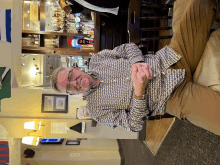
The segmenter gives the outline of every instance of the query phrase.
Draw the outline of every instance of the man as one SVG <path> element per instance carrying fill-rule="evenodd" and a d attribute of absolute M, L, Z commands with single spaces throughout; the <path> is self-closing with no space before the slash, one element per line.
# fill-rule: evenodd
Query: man
<path fill-rule="evenodd" d="M 214 90 L 208 87 L 195 83 L 192 78 L 198 64 L 200 60 L 209 37 L 211 26 L 215 18 L 217 8 L 218 2 L 214 0 L 190 0 L 185 12 L 183 13 L 179 24 L 170 44 L 157 52 L 156 55 L 147 55 L 144 57 L 138 47 L 134 43 L 124 44 L 111 50 L 103 50 L 93 56 L 90 61 L 88 74 L 83 73 L 77 68 L 66 68 L 62 71 L 58 69 L 54 71 L 51 81 L 53 89 L 57 91 L 66 92 L 72 94 L 83 93 L 87 101 L 87 107 L 92 118 L 104 125 L 114 128 L 119 126 L 131 132 L 141 131 L 144 116 L 168 113 L 179 118 L 185 118 L 194 124 L 216 134 L 220 135 L 220 92 Z"/>

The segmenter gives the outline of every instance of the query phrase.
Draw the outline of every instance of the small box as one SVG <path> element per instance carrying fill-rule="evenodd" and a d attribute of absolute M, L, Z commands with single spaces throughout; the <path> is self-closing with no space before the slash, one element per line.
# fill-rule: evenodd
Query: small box
<path fill-rule="evenodd" d="M 30 4 L 30 20 L 37 21 L 39 20 L 39 8 L 37 4 Z"/>

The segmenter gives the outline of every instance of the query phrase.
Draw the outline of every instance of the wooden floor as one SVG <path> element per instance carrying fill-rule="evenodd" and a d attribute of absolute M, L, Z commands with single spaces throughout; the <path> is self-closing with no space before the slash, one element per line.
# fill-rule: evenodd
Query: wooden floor
<path fill-rule="evenodd" d="M 155 156 L 160 147 L 164 140 L 170 129 L 174 123 L 175 121 L 175 117 L 173 118 L 164 118 L 160 120 L 150 120 L 146 122 L 146 137 L 144 142 L 153 154 Z"/>
<path fill-rule="evenodd" d="M 156 154 L 164 140 L 170 129 L 174 123 L 175 122 L 175 118 L 164 118 L 161 120 L 155 120 L 147 121 L 146 124 L 146 137 L 144 142 L 153 154 L 156 155 Z M 165 39 L 159 41 L 159 48 L 158 50 L 162 49 L 162 48 L 170 43 L 171 39 Z M 166 36 L 170 35 L 169 32 L 170 34 L 169 30 L 165 30 L 167 31 L 160 31 L 160 36 Z M 161 24 L 163 24 L 163 21 L 161 21 Z"/>

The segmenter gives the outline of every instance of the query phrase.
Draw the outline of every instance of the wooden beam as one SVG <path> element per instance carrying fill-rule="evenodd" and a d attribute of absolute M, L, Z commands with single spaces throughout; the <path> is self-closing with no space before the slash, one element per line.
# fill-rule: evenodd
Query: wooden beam
<path fill-rule="evenodd" d="M 96 13 L 95 14 L 95 19 L 94 34 L 94 53 L 98 53 L 100 50 L 100 14 Z"/>
<path fill-rule="evenodd" d="M 26 46 L 23 46 L 22 49 L 37 50 L 51 50 L 58 51 L 63 50 L 78 51 L 80 52 L 80 50 L 76 48 L 71 47 L 73 48 L 55 48 L 41 47 Z"/>
<path fill-rule="evenodd" d="M 31 53 L 38 54 L 55 55 L 71 55 L 76 56 L 81 55 L 85 55 L 89 56 L 89 53 L 94 51 L 85 51 L 87 50 L 82 51 L 76 48 L 53 48 L 39 47 L 35 47 L 26 46 L 22 47 L 22 53 Z"/>
<path fill-rule="evenodd" d="M 51 51 L 53 50 L 47 51 L 42 51 L 32 50 L 22 49 L 22 53 L 30 54 L 34 54 L 49 55 L 62 55 L 77 56 L 86 56 L 91 57 L 91 55 L 89 55 L 89 52 L 81 52 L 65 51 Z"/>

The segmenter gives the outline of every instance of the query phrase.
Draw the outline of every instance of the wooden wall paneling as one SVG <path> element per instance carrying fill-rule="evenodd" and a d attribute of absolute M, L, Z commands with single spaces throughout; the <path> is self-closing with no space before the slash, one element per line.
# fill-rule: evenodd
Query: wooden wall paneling
<path fill-rule="evenodd" d="M 129 42 L 128 38 L 127 27 L 127 17 L 123 17 L 121 21 L 121 31 L 122 29 L 121 36 L 121 41 L 120 45 L 123 44 L 128 43 Z"/>
<path fill-rule="evenodd" d="M 64 36 L 59 36 L 60 41 L 59 39 L 60 43 L 59 41 L 59 48 L 71 48 L 71 47 L 67 42 L 70 37 L 72 40 L 72 37 Z"/>
<path fill-rule="evenodd" d="M 94 52 L 97 53 L 100 51 L 100 45 L 101 47 L 100 38 L 100 27 L 101 29 L 100 25 L 101 27 L 100 18 L 100 14 L 96 13 L 95 14 L 95 20 L 94 35 Z"/>
<path fill-rule="evenodd" d="M 121 41 L 121 30 L 119 22 L 115 22 L 113 28 L 113 48 L 114 48 L 120 45 Z"/>
<path fill-rule="evenodd" d="M 103 17 L 105 16 L 100 16 L 100 21 L 101 19 L 100 24 L 101 22 L 100 31 L 100 39 L 101 37 L 100 44 L 100 48 L 101 46 L 100 50 L 101 50 L 105 49 L 106 39 L 106 23 L 104 22 L 106 22 L 104 18 Z"/>
<path fill-rule="evenodd" d="M 113 21 L 110 19 L 106 19 L 106 38 L 105 49 L 113 49 Z"/>
<path fill-rule="evenodd" d="M 44 39 L 44 35 L 42 34 L 40 34 L 40 47 L 44 47 L 45 46 Z"/>

